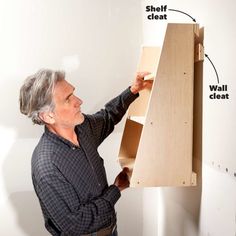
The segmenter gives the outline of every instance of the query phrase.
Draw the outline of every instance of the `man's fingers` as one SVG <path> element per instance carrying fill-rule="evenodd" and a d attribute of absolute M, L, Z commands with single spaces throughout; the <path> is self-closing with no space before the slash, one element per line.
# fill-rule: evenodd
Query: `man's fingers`
<path fill-rule="evenodd" d="M 128 167 L 124 167 L 122 171 L 123 172 L 127 174 L 129 172 L 129 168 Z"/>
<path fill-rule="evenodd" d="M 153 84 L 153 81 L 151 80 L 146 80 L 148 81 L 144 81 L 143 84 L 144 87 L 148 86 Z"/>
<path fill-rule="evenodd" d="M 147 75 L 144 77 L 144 80 L 154 80 L 154 76 L 155 77 L 153 73 L 151 73 Z"/>
<path fill-rule="evenodd" d="M 152 73 L 146 71 L 144 72 L 137 72 L 137 78 L 140 79 L 144 79 L 144 77 Z"/>

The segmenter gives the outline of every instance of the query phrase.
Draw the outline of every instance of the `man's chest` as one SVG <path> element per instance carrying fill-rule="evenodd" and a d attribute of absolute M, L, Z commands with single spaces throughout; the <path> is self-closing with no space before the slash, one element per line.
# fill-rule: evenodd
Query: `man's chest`
<path fill-rule="evenodd" d="M 94 197 L 99 196 L 104 188 L 107 184 L 106 176 L 104 166 L 103 159 L 99 155 L 97 151 L 90 148 L 89 152 L 81 147 L 79 148 L 73 148 L 66 150 L 57 150 L 55 161 L 58 169 L 61 173 L 67 182 L 68 181 L 72 186 L 81 199 L 85 199 L 87 200 Z"/>

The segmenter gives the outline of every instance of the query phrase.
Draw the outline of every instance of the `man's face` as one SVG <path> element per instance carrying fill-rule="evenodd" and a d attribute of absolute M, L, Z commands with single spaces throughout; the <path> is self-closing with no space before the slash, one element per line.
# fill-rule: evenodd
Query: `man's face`
<path fill-rule="evenodd" d="M 75 88 L 65 80 L 64 80 L 57 82 L 57 83 L 54 90 L 53 96 L 53 100 L 55 104 L 54 114 L 54 118 L 55 122 L 54 125 L 65 128 L 74 128 L 75 125 L 81 124 L 84 120 L 84 116 L 81 112 L 81 108 L 82 100 L 75 96 L 74 93 Z"/>

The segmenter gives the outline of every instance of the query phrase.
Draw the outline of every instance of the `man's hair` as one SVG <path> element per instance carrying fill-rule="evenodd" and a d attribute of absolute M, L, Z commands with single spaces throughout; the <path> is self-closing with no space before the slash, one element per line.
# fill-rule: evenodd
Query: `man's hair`
<path fill-rule="evenodd" d="M 20 105 L 20 112 L 32 119 L 33 123 L 41 125 L 46 124 L 40 117 L 41 112 L 49 111 L 53 111 L 55 107 L 53 100 L 53 93 L 55 86 L 57 82 L 65 79 L 65 72 L 61 71 L 55 71 L 47 69 L 40 69 L 37 73 L 27 77 L 22 86 L 20 90 L 20 95 L 19 99 Z"/>

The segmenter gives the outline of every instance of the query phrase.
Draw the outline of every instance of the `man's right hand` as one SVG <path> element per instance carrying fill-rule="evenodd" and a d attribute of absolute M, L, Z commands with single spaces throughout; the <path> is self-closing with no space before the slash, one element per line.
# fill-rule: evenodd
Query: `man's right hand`
<path fill-rule="evenodd" d="M 129 183 L 130 185 L 128 174 L 129 170 L 126 166 L 117 176 L 115 180 L 114 185 L 116 185 L 119 189 L 121 191 L 129 187 Z"/>

